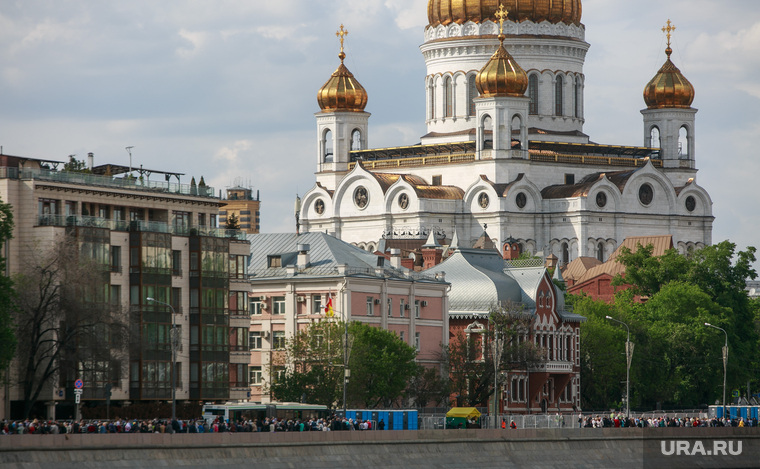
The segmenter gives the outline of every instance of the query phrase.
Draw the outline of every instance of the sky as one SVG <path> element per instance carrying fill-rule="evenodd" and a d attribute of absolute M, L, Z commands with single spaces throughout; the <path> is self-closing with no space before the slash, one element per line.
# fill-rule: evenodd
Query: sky
<path fill-rule="evenodd" d="M 293 207 L 296 194 L 303 194 L 315 185 L 317 92 L 338 66 L 339 43 L 334 33 L 342 23 L 350 33 L 346 39 L 346 65 L 369 92 L 369 148 L 417 144 L 425 131 L 424 61 L 419 49 L 427 23 L 426 0 L 129 0 L 0 0 L 0 144 L 5 154 L 62 161 L 72 154 L 83 160 L 93 151 L 96 164 L 130 164 L 126 146 L 132 146 L 132 165 L 184 174 L 184 184 L 193 176 L 220 190 L 238 183 L 260 191 L 262 232 L 294 231 Z M 741 248 L 758 245 L 760 185 L 760 8 L 758 0 L 583 0 L 583 18 L 590 49 L 585 61 L 585 132 L 597 143 L 643 146 L 642 90 L 664 62 L 665 36 L 661 29 L 669 18 L 675 25 L 672 59 L 695 87 L 697 182 L 711 193 L 714 213 L 713 242 L 729 239 Z"/>

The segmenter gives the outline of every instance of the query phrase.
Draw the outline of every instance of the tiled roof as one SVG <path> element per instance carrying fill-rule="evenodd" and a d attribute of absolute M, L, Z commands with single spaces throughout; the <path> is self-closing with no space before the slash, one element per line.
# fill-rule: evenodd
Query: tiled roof
<path fill-rule="evenodd" d="M 562 274 L 565 280 L 575 280 L 581 278 L 589 269 L 601 264 L 603 263 L 594 257 L 581 256 L 570 262 L 565 269 Z"/>
<path fill-rule="evenodd" d="M 663 235 L 661 236 L 653 236 L 631 237 L 625 239 L 617 248 L 606 262 L 588 269 L 584 275 L 577 279 L 576 285 L 587 281 L 601 275 L 607 274 L 613 277 L 619 274 L 621 275 L 625 273 L 625 266 L 617 262 L 617 258 L 620 254 L 623 247 L 626 247 L 633 252 L 637 251 L 639 245 L 644 246 L 653 245 L 653 256 L 660 256 L 664 254 L 666 250 L 673 248 L 672 235 Z"/>

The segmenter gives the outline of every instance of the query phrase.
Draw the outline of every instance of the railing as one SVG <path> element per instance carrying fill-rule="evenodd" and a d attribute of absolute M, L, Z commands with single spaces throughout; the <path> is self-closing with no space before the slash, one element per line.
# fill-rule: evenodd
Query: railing
<path fill-rule="evenodd" d="M 239 230 L 230 230 L 221 228 L 199 227 L 190 227 L 162 222 L 137 220 L 133 221 L 117 220 L 89 216 L 55 215 L 38 215 L 38 226 L 48 226 L 85 227 L 104 228 L 113 231 L 137 231 L 167 233 L 179 236 L 206 236 L 220 238 L 229 238 L 243 241 L 247 239 L 245 233 Z"/>
<path fill-rule="evenodd" d="M 402 158 L 382 160 L 366 161 L 362 161 L 362 165 L 368 169 L 387 169 L 407 167 L 412 167 L 461 163 L 470 162 L 475 160 L 475 154 L 444 155 L 421 157 Z M 349 164 L 349 170 L 353 169 L 357 163 L 353 162 Z"/>
<path fill-rule="evenodd" d="M 405 271 L 390 269 L 382 269 L 379 273 L 377 269 L 370 268 L 348 267 L 339 266 L 341 267 L 318 269 L 319 274 L 324 275 L 343 275 L 347 276 L 358 275 L 363 275 L 375 277 L 416 280 L 425 281 L 436 281 L 435 276 L 427 275 L 412 271 Z M 265 278 L 282 277 L 287 275 L 287 267 L 278 268 L 256 269 L 249 272 L 249 278 Z"/>
<path fill-rule="evenodd" d="M 646 163 L 648 159 L 640 158 L 607 157 L 597 156 L 590 156 L 563 154 L 542 154 L 530 153 L 530 161 L 553 163 L 578 164 L 606 166 L 635 167 L 643 167 Z M 663 160 L 652 159 L 652 164 L 656 167 L 663 167 Z"/>
<path fill-rule="evenodd" d="M 74 184 L 78 184 L 116 188 L 132 190 L 171 193 L 184 195 L 214 198 L 215 190 L 212 186 L 203 186 L 147 180 L 136 178 L 125 177 L 119 178 L 80 172 L 54 171 L 43 169 L 20 169 L 15 176 L 21 179 L 32 179 Z"/>

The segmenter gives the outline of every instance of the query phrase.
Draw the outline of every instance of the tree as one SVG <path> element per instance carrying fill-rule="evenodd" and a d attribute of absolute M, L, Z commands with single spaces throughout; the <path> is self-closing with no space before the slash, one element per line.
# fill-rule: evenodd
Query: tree
<path fill-rule="evenodd" d="M 6 370 L 15 353 L 16 341 L 12 323 L 10 306 L 14 295 L 13 284 L 10 278 L 5 275 L 6 265 L 6 259 L 0 254 L 0 377 L 2 377 Z M 2 248 L 12 238 L 13 224 L 14 226 L 12 207 L 8 204 L 3 203 L 0 199 L 0 253 L 2 253 Z"/>
<path fill-rule="evenodd" d="M 277 377 L 269 386 L 269 391 L 276 400 L 291 402 L 305 402 L 333 407 L 342 395 L 343 334 L 344 328 L 343 323 L 317 322 L 309 325 L 307 329 L 300 331 L 287 341 L 284 351 L 273 355 L 269 370 L 270 376 Z"/>
<path fill-rule="evenodd" d="M 475 333 L 465 334 L 461 331 L 457 332 L 444 352 L 445 361 L 449 372 L 451 392 L 455 393 L 456 406 L 487 406 L 489 398 L 494 394 L 494 372 L 496 367 L 498 372 L 497 376 L 502 377 L 514 370 L 527 370 L 544 362 L 546 358 L 546 352 L 529 339 L 533 331 L 535 317 L 529 313 L 525 312 L 521 304 L 509 302 L 493 308 L 489 314 L 489 327 Z M 498 366 L 494 367 L 494 346 L 498 347 Z M 500 378 L 496 383 L 502 383 Z"/>
<path fill-rule="evenodd" d="M 69 155 L 69 161 L 64 164 L 63 170 L 69 172 L 90 172 L 90 169 L 86 168 L 86 163 L 82 160 L 77 160 L 74 155 Z"/>
<path fill-rule="evenodd" d="M 240 229 L 239 219 L 235 213 L 231 213 L 228 218 L 227 221 L 226 228 L 229 230 L 236 230 Z"/>
<path fill-rule="evenodd" d="M 448 385 L 449 381 L 446 377 L 442 376 L 438 368 L 429 368 L 419 365 L 417 371 L 410 381 L 406 390 L 405 397 L 412 402 L 415 407 L 422 408 L 432 404 L 436 407 L 447 401 L 450 394 Z"/>
<path fill-rule="evenodd" d="M 24 417 L 29 417 L 43 390 L 73 384 L 74 379 L 95 373 L 107 376 L 110 381 L 115 381 L 120 371 L 122 359 L 121 353 L 126 353 L 126 327 L 120 319 L 121 313 L 110 308 L 108 298 L 108 271 L 106 266 L 87 252 L 93 245 L 87 242 L 85 232 L 80 232 L 80 237 L 67 233 L 48 250 L 32 249 L 40 254 L 28 262 L 26 269 L 15 277 L 16 294 L 12 307 L 17 337 L 23 337 L 18 346 L 18 379 L 24 403 Z"/>

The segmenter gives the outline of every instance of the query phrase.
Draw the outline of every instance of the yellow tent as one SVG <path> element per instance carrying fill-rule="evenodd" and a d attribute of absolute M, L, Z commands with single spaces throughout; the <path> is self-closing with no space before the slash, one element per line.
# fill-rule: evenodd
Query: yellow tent
<path fill-rule="evenodd" d="M 446 415 L 446 417 L 461 418 L 470 419 L 475 418 L 479 418 L 481 414 L 476 408 L 472 407 L 453 407 Z"/>

